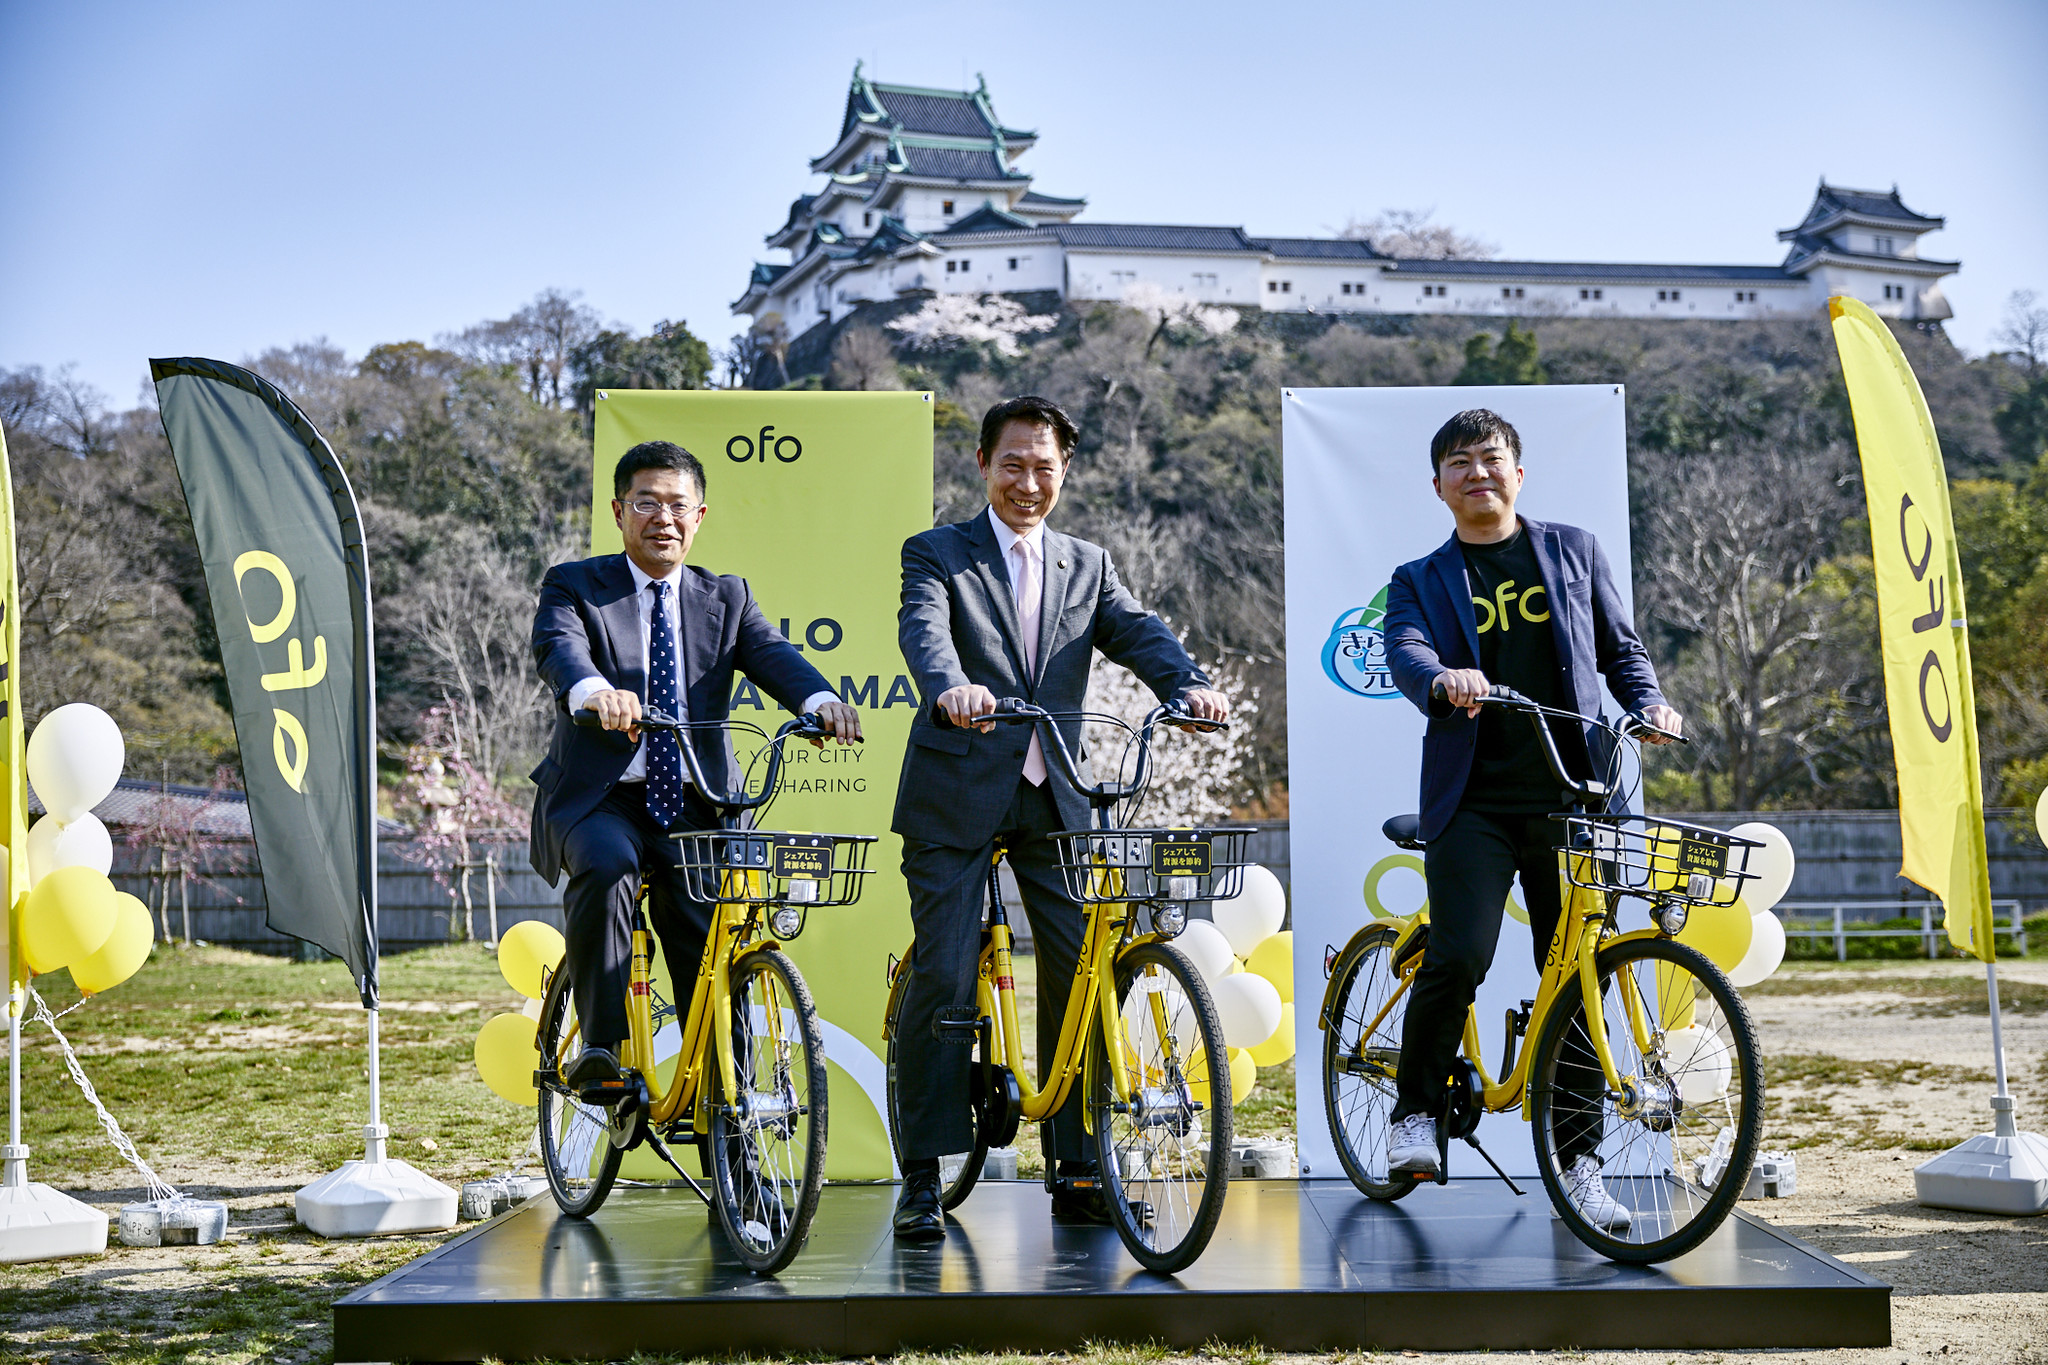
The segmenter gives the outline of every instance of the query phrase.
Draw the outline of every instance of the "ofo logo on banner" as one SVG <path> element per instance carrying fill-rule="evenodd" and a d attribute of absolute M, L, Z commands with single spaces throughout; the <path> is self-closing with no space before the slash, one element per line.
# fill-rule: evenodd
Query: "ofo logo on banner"
<path fill-rule="evenodd" d="M 1384 621 L 1388 586 L 1383 586 L 1367 606 L 1347 610 L 1336 619 L 1322 651 L 1322 667 L 1327 678 L 1345 691 L 1358 696 L 1377 700 L 1394 698 L 1400 694 L 1392 678 L 1386 652 Z"/>
<path fill-rule="evenodd" d="M 730 437 L 725 446 L 725 453 L 732 462 L 741 463 L 756 461 L 766 463 L 771 455 L 780 463 L 791 464 L 801 458 L 803 451 L 802 443 L 796 435 L 775 435 L 775 426 L 765 424 L 754 436 L 743 433 Z"/>

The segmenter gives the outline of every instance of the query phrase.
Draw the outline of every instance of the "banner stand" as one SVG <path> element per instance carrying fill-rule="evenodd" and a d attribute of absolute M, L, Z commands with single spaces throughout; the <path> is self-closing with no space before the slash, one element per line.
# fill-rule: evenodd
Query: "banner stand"
<path fill-rule="evenodd" d="M 160 412 L 192 518 L 228 680 L 271 927 L 318 944 L 346 960 L 366 1011 L 369 1097 L 364 1156 L 307 1185 L 294 1198 L 298 1221 L 325 1238 L 448 1229 L 457 1222 L 458 1192 L 385 1152 L 389 1129 L 382 1123 L 377 970 L 377 863 L 374 656 L 369 570 L 360 509 L 344 471 L 326 441 L 289 397 L 261 377 L 221 361 L 185 358 L 151 360 Z"/>
<path fill-rule="evenodd" d="M 2008 1215 L 2036 1215 L 2048 1210 L 2048 1137 L 2017 1130 L 2013 1100 L 2008 1087 L 1995 959 L 1985 961 L 1994 1062 L 1995 1090 L 1990 1102 L 1994 1123 L 1994 1132 L 1976 1135 L 1915 1168 L 1916 1198 L 1921 1205 Z"/>
<path fill-rule="evenodd" d="M 0 1263 L 16 1263 L 104 1253 L 110 1228 L 108 1215 L 45 1184 L 28 1180 L 29 1148 L 20 1141 L 21 1098 L 20 1094 L 21 1016 L 25 1003 L 25 989 L 11 990 L 7 1008 L 9 1043 L 8 1092 L 9 1110 L 6 1146 L 0 1149 Z"/>

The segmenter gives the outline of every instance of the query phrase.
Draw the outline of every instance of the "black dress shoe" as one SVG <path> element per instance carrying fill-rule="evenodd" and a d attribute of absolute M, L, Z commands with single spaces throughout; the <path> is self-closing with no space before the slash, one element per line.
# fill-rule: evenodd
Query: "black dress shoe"
<path fill-rule="evenodd" d="M 590 1047 L 583 1050 L 563 1073 L 564 1081 L 584 1103 L 603 1105 L 615 1104 L 630 1092 L 613 1052 L 599 1047 Z"/>
<path fill-rule="evenodd" d="M 938 1171 L 913 1171 L 906 1175 L 893 1219 L 894 1237 L 908 1241 L 928 1242 L 943 1239 L 945 1231 L 940 1196 L 940 1184 Z"/>
<path fill-rule="evenodd" d="M 1054 1220 L 1110 1226 L 1112 1221 L 1099 1170 L 1091 1164 L 1078 1172 L 1056 1174 L 1052 1196 L 1052 1209 Z"/>

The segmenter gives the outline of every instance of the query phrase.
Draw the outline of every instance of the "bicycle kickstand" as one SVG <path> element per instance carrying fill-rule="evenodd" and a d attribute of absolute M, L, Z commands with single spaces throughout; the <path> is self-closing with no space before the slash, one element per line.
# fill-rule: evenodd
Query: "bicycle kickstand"
<path fill-rule="evenodd" d="M 658 1157 L 673 1169 L 708 1208 L 712 1202 L 710 1195 L 682 1168 L 651 1124 L 646 1127 L 645 1135 Z"/>
<path fill-rule="evenodd" d="M 1477 1151 L 1487 1163 L 1518 1197 L 1526 1194 L 1484 1149 L 1477 1140 L 1476 1133 L 1466 1135 L 1463 1140 Z"/>

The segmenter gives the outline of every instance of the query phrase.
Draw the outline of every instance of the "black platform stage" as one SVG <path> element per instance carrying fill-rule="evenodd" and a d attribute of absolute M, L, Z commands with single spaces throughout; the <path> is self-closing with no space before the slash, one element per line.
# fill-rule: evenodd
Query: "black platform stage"
<path fill-rule="evenodd" d="M 1233 1182 L 1221 1226 L 1202 1260 L 1176 1278 L 1143 1272 L 1107 1228 L 1052 1223 L 1042 1186 L 1030 1181 L 980 1185 L 941 1245 L 899 1248 L 887 1233 L 894 1186 L 829 1186 L 805 1251 L 779 1278 L 754 1279 L 732 1258 L 707 1211 L 685 1190 L 621 1189 L 592 1221 L 565 1220 L 545 1196 L 499 1217 L 340 1300 L 334 1308 L 337 1361 L 620 1357 L 635 1351 L 881 1355 L 900 1348 L 1066 1349 L 1091 1340 L 1159 1341 L 1182 1347 L 1253 1339 L 1271 1349 L 1688 1348 L 1867 1346 L 1889 1344 L 1889 1287 L 1739 1212 L 1700 1251 L 1657 1268 L 1623 1267 L 1595 1256 L 1553 1219 L 1540 1187 L 1519 1199 L 1496 1180 L 1461 1180 L 1390 1205 L 1371 1203 L 1344 1182 Z"/>

